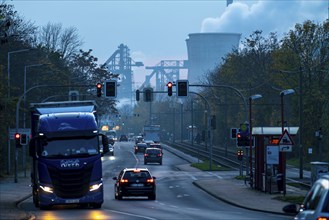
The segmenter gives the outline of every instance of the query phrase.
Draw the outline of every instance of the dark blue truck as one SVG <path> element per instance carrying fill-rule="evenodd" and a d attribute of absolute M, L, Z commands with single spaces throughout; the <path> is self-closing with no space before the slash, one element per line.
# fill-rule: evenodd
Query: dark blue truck
<path fill-rule="evenodd" d="M 108 140 L 106 136 L 99 133 L 96 111 L 96 104 L 92 101 L 70 101 L 65 102 L 35 103 L 31 104 L 31 139 L 29 145 L 29 153 L 32 158 L 31 176 L 33 200 L 35 206 L 41 209 L 47 209 L 54 205 L 77 204 L 87 207 L 101 208 L 103 201 L 103 191 L 102 164 L 101 157 L 108 152 Z"/>

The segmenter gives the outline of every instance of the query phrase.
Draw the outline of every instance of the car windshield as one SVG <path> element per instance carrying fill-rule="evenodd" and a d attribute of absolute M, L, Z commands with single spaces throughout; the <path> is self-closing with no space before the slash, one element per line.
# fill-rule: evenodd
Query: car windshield
<path fill-rule="evenodd" d="M 135 171 L 127 171 L 129 172 L 125 172 L 124 177 L 124 179 L 129 179 L 127 180 L 133 181 L 139 179 L 147 178 L 151 178 L 151 176 L 149 172 L 147 171 L 133 172 Z"/>
<path fill-rule="evenodd" d="M 42 141 L 41 146 L 40 152 L 42 157 L 50 157 L 54 158 L 69 157 L 83 157 L 88 156 L 95 155 L 99 153 L 98 144 L 98 138 L 99 137 L 96 136 L 89 138 L 85 138 L 63 139 L 51 139 L 47 141 Z"/>

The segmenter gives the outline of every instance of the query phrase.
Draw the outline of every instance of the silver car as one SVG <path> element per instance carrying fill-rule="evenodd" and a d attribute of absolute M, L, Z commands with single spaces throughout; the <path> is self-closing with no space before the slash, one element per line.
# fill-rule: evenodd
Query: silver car
<path fill-rule="evenodd" d="M 297 214 L 294 219 L 297 220 L 329 220 L 329 175 L 325 175 L 316 181 L 310 190 L 307 194 L 302 204 L 298 205 L 294 204 L 285 206 L 282 210 L 287 213 Z"/>

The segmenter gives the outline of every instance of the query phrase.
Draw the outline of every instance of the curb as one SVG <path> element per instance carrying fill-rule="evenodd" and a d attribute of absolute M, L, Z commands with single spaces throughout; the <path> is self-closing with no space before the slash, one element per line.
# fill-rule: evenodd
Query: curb
<path fill-rule="evenodd" d="M 292 215 L 279 212 L 264 210 L 254 208 L 240 205 L 240 204 L 234 202 L 226 199 L 215 194 L 208 190 L 204 188 L 199 184 L 197 182 L 193 181 L 193 185 L 194 185 L 203 190 L 204 191 L 217 199 L 222 201 L 228 204 L 241 208 L 253 211 L 261 212 L 266 213 L 279 215 L 288 216 L 294 216 Z"/>

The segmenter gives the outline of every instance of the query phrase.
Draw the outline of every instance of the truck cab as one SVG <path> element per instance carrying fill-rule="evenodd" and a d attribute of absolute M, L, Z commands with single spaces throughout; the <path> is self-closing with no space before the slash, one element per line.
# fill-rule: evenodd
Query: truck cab
<path fill-rule="evenodd" d="M 98 129 L 97 118 L 95 114 L 93 105 L 87 107 L 79 105 L 73 106 L 71 102 L 62 103 L 58 106 L 49 104 L 38 104 L 33 106 L 32 111 L 32 120 L 31 125 L 32 137 L 29 147 L 29 153 L 33 160 L 33 164 L 31 176 L 33 199 L 35 206 L 44 209 L 49 208 L 54 205 L 73 204 L 79 204 L 96 208 L 100 208 L 103 202 L 102 162 L 101 157 L 108 152 L 108 143 L 106 135 L 99 134 Z"/>

